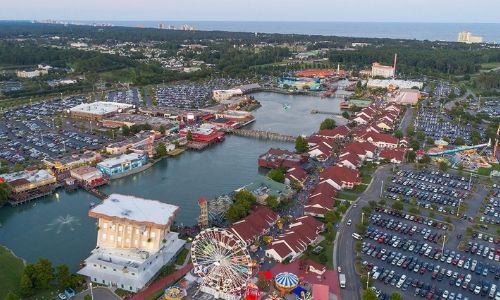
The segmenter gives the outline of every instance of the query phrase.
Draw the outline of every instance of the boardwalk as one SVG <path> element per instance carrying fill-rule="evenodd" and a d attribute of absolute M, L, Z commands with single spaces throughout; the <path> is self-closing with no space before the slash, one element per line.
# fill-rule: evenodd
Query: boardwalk
<path fill-rule="evenodd" d="M 295 142 L 296 138 L 296 137 L 289 135 L 267 131 L 255 130 L 240 129 L 232 130 L 232 134 L 244 137 L 248 137 L 260 139 L 264 139 L 277 141 L 288 142 Z"/>
<path fill-rule="evenodd" d="M 92 187 L 85 185 L 81 185 L 82 188 L 91 194 L 100 199 L 103 200 L 109 197 L 108 196 L 106 193 L 105 193 L 101 191 L 94 187 Z"/>
<path fill-rule="evenodd" d="M 187 265 L 177 270 L 173 273 L 165 277 L 161 278 L 154 282 L 147 288 L 130 298 L 130 300 L 143 300 L 160 290 L 162 290 L 166 287 L 174 283 L 185 276 L 192 268 L 194 266 L 191 264 L 187 264 Z"/>

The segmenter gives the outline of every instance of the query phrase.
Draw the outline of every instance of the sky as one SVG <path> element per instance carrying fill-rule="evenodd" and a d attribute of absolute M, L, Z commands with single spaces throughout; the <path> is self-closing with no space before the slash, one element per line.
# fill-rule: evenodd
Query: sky
<path fill-rule="evenodd" d="M 320 21 L 357 22 L 361 21 L 372 22 L 421 22 L 466 23 L 500 23 L 500 0 L 342 0 L 206 0 L 46 0 L 0 0 L 0 20 L 20 20 L 45 19 L 68 20 L 129 20 L 174 21 L 179 20 L 208 21 Z"/>

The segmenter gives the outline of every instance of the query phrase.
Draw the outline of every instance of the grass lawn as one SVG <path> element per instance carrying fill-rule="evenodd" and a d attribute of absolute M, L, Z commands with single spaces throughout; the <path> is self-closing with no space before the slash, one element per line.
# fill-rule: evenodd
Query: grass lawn
<path fill-rule="evenodd" d="M 352 201 L 356 200 L 357 196 L 357 195 L 350 193 L 343 192 L 339 192 L 336 197 L 338 199 L 342 199 Z"/>
<path fill-rule="evenodd" d="M 189 252 L 189 250 L 185 248 L 183 249 L 182 249 L 178 255 L 177 255 L 175 263 L 177 265 L 183 265 L 184 261 L 185 261 L 187 256 Z"/>
<path fill-rule="evenodd" d="M 163 289 L 160 289 L 160 290 L 150 295 L 150 296 L 145 298 L 145 300 L 155 300 L 159 298 L 164 292 Z"/>
<path fill-rule="evenodd" d="M 133 68 L 123 68 L 125 69 L 120 69 L 108 71 L 101 73 L 100 72 L 100 76 L 104 81 L 108 81 L 117 82 L 119 81 L 124 82 L 132 82 L 134 78 L 134 73 Z"/>
<path fill-rule="evenodd" d="M 312 260 L 319 263 L 323 264 L 320 259 L 319 256 L 321 253 L 325 253 L 327 258 L 327 262 L 325 264 L 329 270 L 333 270 L 333 242 L 326 240 L 325 240 L 318 244 L 318 245 L 324 248 L 320 254 L 316 254 L 312 253 L 312 251 L 316 246 L 309 250 L 304 253 L 304 257 Z"/>
<path fill-rule="evenodd" d="M 0 246 L 0 299 L 3 299 L 9 291 L 18 291 L 21 276 L 24 269 L 24 263 L 21 259 L 16 257 L 8 250 L 2 246 Z"/>
<path fill-rule="evenodd" d="M 362 183 L 366 184 L 370 184 L 372 180 L 372 176 L 366 175 L 364 176 L 362 176 Z"/>
<path fill-rule="evenodd" d="M 356 193 L 360 193 L 364 192 L 367 188 L 368 186 L 364 184 L 362 184 L 355 186 L 352 190 L 352 192 Z"/>
<path fill-rule="evenodd" d="M 492 62 L 490 63 L 485 63 L 481 64 L 481 69 L 489 70 L 492 69 L 499 67 L 500 67 L 500 62 Z"/>

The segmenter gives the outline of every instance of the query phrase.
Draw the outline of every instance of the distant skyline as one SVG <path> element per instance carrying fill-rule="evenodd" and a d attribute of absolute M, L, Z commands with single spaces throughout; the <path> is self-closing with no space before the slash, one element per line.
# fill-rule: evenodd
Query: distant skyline
<path fill-rule="evenodd" d="M 138 20 L 145 21 L 246 21 L 347 22 L 406 22 L 453 23 L 500 23 L 500 0 L 418 0 L 361 0 L 345 1 L 323 0 L 309 1 L 287 0 L 180 0 L 176 1 L 164 0 L 77 0 L 73 1 L 61 0 L 19 0 L 13 1 L 3 0 L 0 16 L 0 20 L 18 20 L 49 19 L 83 21 L 93 20 L 98 21 Z"/>

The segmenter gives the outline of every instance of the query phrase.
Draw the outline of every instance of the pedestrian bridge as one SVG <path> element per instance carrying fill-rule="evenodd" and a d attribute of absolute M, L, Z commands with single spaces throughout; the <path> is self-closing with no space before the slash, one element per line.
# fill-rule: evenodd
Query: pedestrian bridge
<path fill-rule="evenodd" d="M 239 129 L 235 129 L 228 132 L 238 136 L 254 138 L 259 139 L 264 139 L 276 141 L 289 142 L 295 142 L 296 138 L 296 137 L 289 135 L 267 131 L 259 130 Z"/>

